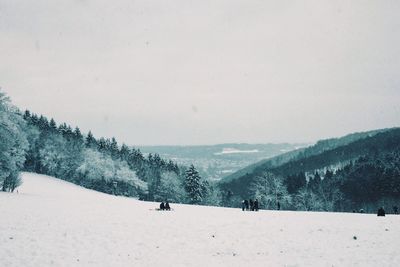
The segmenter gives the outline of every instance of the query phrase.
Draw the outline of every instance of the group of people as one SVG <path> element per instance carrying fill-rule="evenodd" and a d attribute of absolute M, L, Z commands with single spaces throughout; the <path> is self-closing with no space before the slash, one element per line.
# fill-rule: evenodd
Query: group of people
<path fill-rule="evenodd" d="M 162 202 L 161 201 L 160 206 L 159 210 L 165 210 L 170 211 L 171 209 L 168 201 L 164 202 L 166 203 Z"/>
<path fill-rule="evenodd" d="M 385 211 L 383 207 L 381 207 L 378 209 L 377 216 L 384 216 L 386 215 Z M 393 214 L 399 214 L 399 211 L 398 206 L 393 206 Z"/>
<path fill-rule="evenodd" d="M 385 211 L 384 207 L 380 207 L 377 212 L 377 216 L 384 216 L 386 215 L 386 211 Z M 393 214 L 399 214 L 399 210 L 398 206 L 393 206 Z M 360 213 L 365 213 L 364 209 L 361 209 L 357 212 Z M 358 211 L 354 210 L 353 209 L 353 213 L 355 213 Z"/>
<path fill-rule="evenodd" d="M 258 211 L 259 209 L 259 203 L 257 199 L 254 200 L 254 201 L 251 199 L 247 200 L 247 199 L 242 201 L 242 211 Z"/>

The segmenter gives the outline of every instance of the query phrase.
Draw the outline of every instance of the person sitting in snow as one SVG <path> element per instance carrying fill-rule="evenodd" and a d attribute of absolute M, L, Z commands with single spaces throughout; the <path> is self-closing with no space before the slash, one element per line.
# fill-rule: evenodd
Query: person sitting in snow
<path fill-rule="evenodd" d="M 160 210 L 165 210 L 165 206 L 164 202 L 161 202 L 160 205 Z"/>
<path fill-rule="evenodd" d="M 377 216 L 385 216 L 385 211 L 383 207 L 381 207 L 378 209 Z"/>
<path fill-rule="evenodd" d="M 168 201 L 166 201 L 165 206 L 165 210 L 170 211 L 171 209 Z"/>

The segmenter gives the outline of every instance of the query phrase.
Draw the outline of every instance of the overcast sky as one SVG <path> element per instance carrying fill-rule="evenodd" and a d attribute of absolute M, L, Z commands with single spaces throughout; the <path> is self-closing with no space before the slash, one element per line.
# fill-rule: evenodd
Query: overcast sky
<path fill-rule="evenodd" d="M 234 0 L 128 1 L 91 0 L 71 1 L 38 0 L 32 1 L 0 0 L 0 85 L 17 106 L 80 127 L 86 133 L 90 128 L 96 136 L 115 137 L 120 141 L 131 145 L 186 144 L 210 144 L 232 142 L 264 143 L 271 142 L 310 142 L 323 138 L 340 136 L 352 132 L 400 125 L 400 1 L 320 1 L 265 1 Z"/>

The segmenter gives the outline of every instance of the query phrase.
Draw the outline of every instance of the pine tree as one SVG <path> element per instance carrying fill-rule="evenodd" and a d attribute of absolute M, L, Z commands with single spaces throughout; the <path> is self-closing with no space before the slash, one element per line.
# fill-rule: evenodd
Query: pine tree
<path fill-rule="evenodd" d="M 23 117 L 23 119 L 27 121 L 31 118 L 31 114 L 29 110 L 25 110 Z"/>
<path fill-rule="evenodd" d="M 87 148 L 91 148 L 93 149 L 97 148 L 98 145 L 96 140 L 93 135 L 91 131 L 90 130 L 87 136 L 85 141 L 85 145 Z"/>
<path fill-rule="evenodd" d="M 42 115 L 41 115 L 38 122 L 39 129 L 42 131 L 46 131 L 45 132 L 49 130 L 49 123 L 47 118 Z"/>
<path fill-rule="evenodd" d="M 198 172 L 192 164 L 186 172 L 184 186 L 191 204 L 199 204 L 202 200 L 202 189 L 201 178 Z"/>
<path fill-rule="evenodd" d="M 82 142 L 83 144 L 83 136 L 79 128 L 80 127 L 76 127 L 73 133 L 74 137 L 75 140 L 79 142 Z"/>
<path fill-rule="evenodd" d="M 98 151 L 102 153 L 106 153 L 106 148 L 107 144 L 105 138 L 101 137 L 99 141 L 97 143 L 97 147 Z"/>
<path fill-rule="evenodd" d="M 113 159 L 117 159 L 119 154 L 119 151 L 118 144 L 115 138 L 113 136 L 109 145 L 109 150 L 110 154 Z"/>
<path fill-rule="evenodd" d="M 129 148 L 126 144 L 122 144 L 121 149 L 119 151 L 119 158 L 124 161 L 128 161 L 129 155 Z"/>
<path fill-rule="evenodd" d="M 57 131 L 57 127 L 56 123 L 53 118 L 50 120 L 49 127 L 50 131 L 54 133 Z"/>
<path fill-rule="evenodd" d="M 285 185 L 287 186 L 287 190 L 289 194 L 294 194 L 298 192 L 300 188 L 301 188 L 306 185 L 307 181 L 304 173 L 300 172 L 301 173 L 290 175 L 289 175 L 285 181 Z"/>

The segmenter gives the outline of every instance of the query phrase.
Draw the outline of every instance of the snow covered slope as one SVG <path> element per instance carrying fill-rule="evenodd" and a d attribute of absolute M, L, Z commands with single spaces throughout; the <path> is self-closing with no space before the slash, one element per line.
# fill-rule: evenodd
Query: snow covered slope
<path fill-rule="evenodd" d="M 34 174 L 24 173 L 23 177 L 24 183 L 19 189 L 19 194 L 0 193 L 0 266 L 194 266 L 379 266 L 400 266 L 400 216 L 390 215 L 384 218 L 363 214 L 319 213 L 274 211 L 244 212 L 236 209 L 173 205 L 174 212 L 159 212 L 153 210 L 158 204 L 108 195 L 85 189 L 54 178 Z"/>

